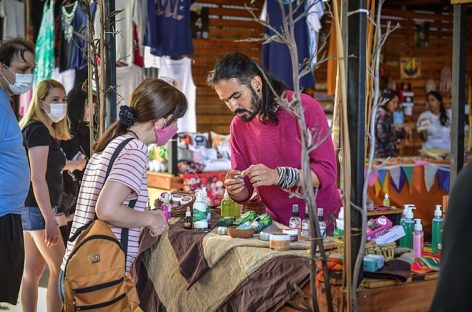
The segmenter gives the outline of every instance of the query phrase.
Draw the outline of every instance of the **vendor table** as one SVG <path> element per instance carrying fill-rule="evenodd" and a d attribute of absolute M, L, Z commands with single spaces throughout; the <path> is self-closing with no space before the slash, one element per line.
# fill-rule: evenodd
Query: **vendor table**
<path fill-rule="evenodd" d="M 307 250 L 309 242 L 291 243 L 291 249 L 285 252 L 270 250 L 267 242 L 254 238 L 248 239 L 232 238 L 228 236 L 182 229 L 184 224 L 180 221 L 171 225 L 169 231 L 156 240 L 145 234 L 140 244 L 141 252 L 136 262 L 138 281 L 138 291 L 144 311 L 261 311 L 278 310 L 290 297 L 294 285 L 303 286 L 308 279 L 310 270 Z M 214 225 L 216 221 L 216 216 L 210 222 Z"/>
<path fill-rule="evenodd" d="M 369 288 L 363 287 L 359 288 L 358 293 L 359 311 L 366 312 L 376 312 L 380 311 L 385 312 L 418 312 L 429 311 L 434 296 L 438 274 L 439 273 L 435 272 L 427 275 L 409 279 L 404 283 L 390 280 L 381 280 L 365 279 L 362 284 L 367 284 Z M 332 285 L 331 288 L 333 300 L 333 311 L 338 312 L 347 311 L 346 304 L 345 293 L 340 285 Z M 317 289 L 320 311 L 327 311 L 324 289 Z M 309 299 L 310 290 L 309 284 L 303 288 L 304 296 Z M 279 311 L 283 312 L 296 311 L 295 309 L 285 306 Z M 302 297 L 298 296 L 294 302 L 301 306 Z"/>
<path fill-rule="evenodd" d="M 431 232 L 431 222 L 436 204 L 442 204 L 442 196 L 448 194 L 449 186 L 449 164 L 439 161 L 412 159 L 411 160 L 403 159 L 396 164 L 389 164 L 381 168 L 375 167 L 373 172 L 369 180 L 368 194 L 375 205 L 382 205 L 385 194 L 389 194 L 390 205 L 395 206 L 401 210 L 404 204 L 414 204 L 417 209 L 413 211 L 415 218 L 422 219 L 423 229 L 428 237 Z"/>

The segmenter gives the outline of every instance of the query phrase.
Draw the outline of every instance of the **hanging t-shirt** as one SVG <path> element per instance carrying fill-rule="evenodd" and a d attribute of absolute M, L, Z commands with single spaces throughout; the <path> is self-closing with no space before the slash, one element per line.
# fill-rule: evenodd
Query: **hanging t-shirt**
<path fill-rule="evenodd" d="M 293 89 L 292 66 L 289 51 L 286 45 L 275 42 L 263 45 L 262 63 L 270 73 L 272 77 L 285 83 L 289 89 Z M 305 60 L 308 60 L 310 56 L 309 45 L 309 32 L 306 17 L 302 17 L 294 25 L 295 40 L 297 45 L 298 57 L 299 64 L 303 64 Z M 280 8 L 278 1 L 266 1 L 265 4 L 270 25 L 279 31 L 283 31 L 283 23 Z M 314 87 L 314 78 L 313 71 L 299 79 L 301 88 Z M 298 11 L 294 12 L 294 20 L 305 12 L 305 7 L 301 6 Z M 288 15 L 289 6 L 286 3 L 283 8 Z M 274 35 L 273 31 L 267 29 L 266 34 L 270 36 Z M 290 4 L 295 7 L 296 3 Z"/>
<path fill-rule="evenodd" d="M 59 67 L 61 72 L 72 68 L 81 70 L 87 66 L 87 42 L 79 37 L 77 33 L 87 36 L 88 34 L 88 18 L 82 6 L 78 0 L 71 5 L 61 5 L 60 22 L 60 37 L 59 60 Z M 94 2 L 90 4 L 91 16 L 94 17 L 97 4 Z"/>
<path fill-rule="evenodd" d="M 186 113 L 182 118 L 177 121 L 178 130 L 180 131 L 196 132 L 197 129 L 196 124 L 196 88 L 192 76 L 192 60 L 187 57 L 177 60 L 173 60 L 167 56 L 163 56 L 160 60 L 159 78 L 168 78 L 172 79 L 173 85 L 183 93 L 187 97 L 188 107 Z"/>
<path fill-rule="evenodd" d="M 58 67 L 56 67 L 53 72 L 53 79 L 59 82 L 64 86 L 67 95 L 74 87 L 75 85 L 76 70 L 75 69 L 71 69 L 60 72 Z"/>
<path fill-rule="evenodd" d="M 59 206 L 62 194 L 63 182 L 62 175 L 62 171 L 66 163 L 66 157 L 59 145 L 57 140 L 51 136 L 47 127 L 41 121 L 31 121 L 22 129 L 25 147 L 27 153 L 30 148 L 40 146 L 48 146 L 49 148 L 47 162 L 47 167 L 45 176 L 49 192 L 50 201 L 52 206 Z M 29 191 L 25 201 L 25 206 L 29 206 L 38 207 L 34 194 L 32 186 L 31 184 Z"/>
<path fill-rule="evenodd" d="M 151 53 L 160 56 L 178 56 L 192 54 L 193 50 L 190 22 L 190 12 L 191 0 L 168 1 L 154 0 L 148 0 L 148 20 L 144 42 L 145 45 L 151 47 Z"/>
<path fill-rule="evenodd" d="M 44 5 L 43 11 L 43 15 L 37 40 L 36 39 L 35 54 L 35 61 L 36 65 L 34 73 L 34 85 L 40 81 L 52 78 L 55 64 L 54 53 L 54 1 L 50 0 L 49 5 Z"/>
<path fill-rule="evenodd" d="M 18 37 L 23 38 L 25 37 L 25 5 L 23 1 L 13 0 L 4 0 L 0 2 L 0 15 L 3 19 L 3 39 L 10 38 L 14 38 Z"/>
<path fill-rule="evenodd" d="M 146 78 L 144 73 L 144 69 L 138 66 L 130 65 L 131 66 L 116 67 L 117 103 L 117 112 L 119 112 L 119 108 L 123 105 L 129 105 L 129 101 L 131 97 L 131 94 L 138 85 Z"/>

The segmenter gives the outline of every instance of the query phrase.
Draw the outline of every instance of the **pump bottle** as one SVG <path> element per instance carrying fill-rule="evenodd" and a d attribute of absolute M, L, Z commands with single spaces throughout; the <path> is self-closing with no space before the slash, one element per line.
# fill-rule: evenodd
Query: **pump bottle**
<path fill-rule="evenodd" d="M 442 241 L 443 221 L 441 207 L 441 205 L 436 205 L 436 208 L 434 212 L 434 217 L 432 220 L 432 253 L 436 255 L 440 253 L 442 248 Z"/>
<path fill-rule="evenodd" d="M 412 238 L 414 227 L 414 222 L 413 218 L 414 218 L 413 214 L 412 209 L 415 209 L 415 207 L 411 205 L 407 207 L 406 206 L 407 212 L 403 221 L 404 222 L 400 225 L 404 228 L 405 234 L 406 235 L 401 238 L 400 239 L 400 247 L 413 248 L 413 236 Z"/>
<path fill-rule="evenodd" d="M 421 219 L 415 219 L 415 222 L 413 236 L 413 247 L 414 253 L 416 258 L 420 258 L 422 257 L 422 253 L 424 241 L 424 233 L 422 228 Z"/>

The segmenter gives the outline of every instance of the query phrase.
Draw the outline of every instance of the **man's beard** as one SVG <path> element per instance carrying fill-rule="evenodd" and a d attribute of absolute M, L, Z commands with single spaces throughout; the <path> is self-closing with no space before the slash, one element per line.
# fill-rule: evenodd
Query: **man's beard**
<path fill-rule="evenodd" d="M 234 114 L 236 115 L 242 120 L 246 122 L 249 122 L 253 120 L 259 112 L 262 104 L 262 99 L 259 98 L 256 93 L 254 89 L 251 86 L 251 94 L 252 92 L 250 110 L 240 108 L 240 109 L 235 110 Z"/>

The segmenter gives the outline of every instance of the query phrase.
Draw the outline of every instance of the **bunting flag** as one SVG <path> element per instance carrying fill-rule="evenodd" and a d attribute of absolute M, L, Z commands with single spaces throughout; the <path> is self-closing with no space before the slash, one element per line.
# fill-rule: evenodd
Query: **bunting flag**
<path fill-rule="evenodd" d="M 389 180 L 391 180 L 387 177 L 388 175 L 388 170 L 387 172 L 386 170 L 387 174 L 385 174 L 385 177 L 382 189 L 383 193 L 388 194 L 389 192 L 389 187 L 390 185 Z"/>
<path fill-rule="evenodd" d="M 374 186 L 374 185 L 377 180 L 379 175 L 377 170 L 373 169 L 373 171 L 372 171 L 368 181 L 369 188 L 370 187 Z"/>
<path fill-rule="evenodd" d="M 399 166 L 394 166 L 389 168 L 390 177 L 392 182 L 392 184 L 397 192 L 398 193 L 400 193 L 401 190 L 400 185 L 401 167 Z"/>
<path fill-rule="evenodd" d="M 381 185 L 379 181 L 380 180 L 377 180 L 374 185 L 375 193 L 376 197 L 378 197 L 381 189 Z"/>
<path fill-rule="evenodd" d="M 434 164 L 427 163 L 424 168 L 424 179 L 426 188 L 428 192 L 430 191 L 432 186 L 433 186 L 436 174 L 436 173 L 438 170 L 438 166 Z"/>
<path fill-rule="evenodd" d="M 437 172 L 439 182 L 439 186 L 447 193 L 449 193 L 450 181 L 450 171 L 444 170 L 440 168 Z"/>
<path fill-rule="evenodd" d="M 424 180 L 424 176 L 423 171 L 422 173 L 424 167 L 420 166 L 415 166 L 413 169 L 412 185 L 417 192 L 417 193 L 421 193 L 421 184 L 422 184 Z"/>
<path fill-rule="evenodd" d="M 384 185 L 385 177 L 387 173 L 387 170 L 384 168 L 380 168 L 382 169 L 378 169 L 378 176 L 380 183 L 383 186 Z"/>
<path fill-rule="evenodd" d="M 413 171 L 414 168 L 415 167 L 406 165 L 407 166 L 402 166 L 402 169 L 410 186 L 411 186 L 412 183 Z"/>

